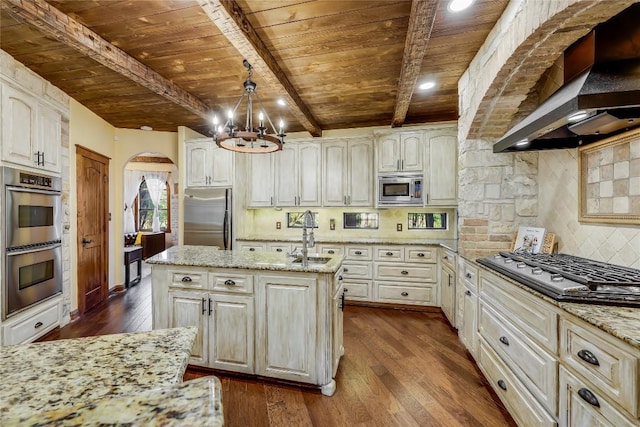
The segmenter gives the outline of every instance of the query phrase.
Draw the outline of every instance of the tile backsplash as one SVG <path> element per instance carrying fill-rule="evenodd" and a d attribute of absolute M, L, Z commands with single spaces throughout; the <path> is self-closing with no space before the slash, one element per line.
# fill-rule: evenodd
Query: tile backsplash
<path fill-rule="evenodd" d="M 640 226 L 578 223 L 578 174 L 577 150 L 559 150 L 541 151 L 539 155 L 539 223 L 549 231 L 555 232 L 559 240 L 559 251 L 592 259 L 640 269 Z"/>

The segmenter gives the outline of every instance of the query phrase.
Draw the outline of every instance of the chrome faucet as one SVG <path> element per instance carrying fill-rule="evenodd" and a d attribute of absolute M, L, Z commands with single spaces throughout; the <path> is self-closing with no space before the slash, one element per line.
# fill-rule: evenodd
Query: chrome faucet
<path fill-rule="evenodd" d="M 302 263 L 304 267 L 308 267 L 308 248 L 315 246 L 314 234 L 313 230 L 315 219 L 313 214 L 310 210 L 306 210 L 303 215 L 302 253 Z M 309 226 L 311 229 L 309 233 L 306 231 Z"/>

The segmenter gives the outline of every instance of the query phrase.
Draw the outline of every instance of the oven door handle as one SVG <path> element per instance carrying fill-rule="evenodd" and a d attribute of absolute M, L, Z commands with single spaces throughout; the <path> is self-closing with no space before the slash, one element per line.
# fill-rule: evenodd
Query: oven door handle
<path fill-rule="evenodd" d="M 53 243 L 55 244 L 34 247 L 22 248 L 15 249 L 9 248 L 7 249 L 6 254 L 8 256 L 24 255 L 25 254 L 41 252 L 42 251 L 55 249 L 61 247 L 61 243 Z"/>
<path fill-rule="evenodd" d="M 20 193 L 30 193 L 41 194 L 51 196 L 61 196 L 61 192 L 59 191 L 53 190 L 35 189 L 31 188 L 21 187 L 6 186 L 7 191 L 10 191 Z"/>

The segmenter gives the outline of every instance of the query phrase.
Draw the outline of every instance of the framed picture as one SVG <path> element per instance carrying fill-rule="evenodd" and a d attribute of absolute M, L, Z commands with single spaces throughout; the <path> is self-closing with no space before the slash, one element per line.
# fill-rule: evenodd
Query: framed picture
<path fill-rule="evenodd" d="M 634 130 L 578 149 L 579 179 L 579 222 L 608 223 L 640 224 L 640 130 Z"/>

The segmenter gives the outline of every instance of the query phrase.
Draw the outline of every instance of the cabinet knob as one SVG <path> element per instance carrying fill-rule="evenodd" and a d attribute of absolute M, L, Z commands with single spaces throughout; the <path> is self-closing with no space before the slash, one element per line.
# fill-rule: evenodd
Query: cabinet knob
<path fill-rule="evenodd" d="M 338 278 L 339 281 L 342 281 L 343 280 L 343 276 L 341 275 L 339 275 Z"/>
<path fill-rule="evenodd" d="M 393 254 L 393 252 L 386 252 L 387 257 L 388 256 L 392 256 Z"/>
<path fill-rule="evenodd" d="M 423 253 L 418 253 L 417 256 L 420 257 L 425 257 L 425 254 Z"/>
<path fill-rule="evenodd" d="M 503 344 L 507 346 L 509 346 L 509 341 L 507 337 L 505 336 L 501 336 L 499 339 L 499 341 Z"/>
<path fill-rule="evenodd" d="M 443 258 L 444 260 L 448 260 L 448 256 L 445 255 Z"/>
<path fill-rule="evenodd" d="M 507 390 L 507 388 L 506 384 L 503 380 L 499 380 L 497 383 L 500 388 L 505 391 Z"/>
<path fill-rule="evenodd" d="M 470 296 L 471 296 L 471 292 L 468 290 L 466 290 L 465 293 L 465 295 Z"/>
<path fill-rule="evenodd" d="M 185 277 L 182 277 L 181 281 L 184 282 L 192 282 L 192 278 L 188 276 L 183 276 Z"/>
<path fill-rule="evenodd" d="M 333 254 L 336 252 L 333 250 L 328 250 L 328 252 L 327 250 L 328 254 Z"/>
<path fill-rule="evenodd" d="M 404 275 L 408 275 L 409 273 L 408 271 L 404 270 L 400 272 L 402 273 L 400 274 Z"/>
<path fill-rule="evenodd" d="M 580 390 L 579 388 L 578 394 L 581 398 L 591 405 L 596 407 L 600 407 L 599 401 L 598 400 L 594 394 L 590 390 L 585 388 L 581 388 Z"/>
<path fill-rule="evenodd" d="M 362 255 L 362 251 L 355 251 L 354 254 L 357 255 Z"/>
<path fill-rule="evenodd" d="M 224 282 L 224 284 L 227 286 L 232 286 L 236 285 L 236 282 L 230 279 L 229 279 Z"/>
<path fill-rule="evenodd" d="M 581 350 L 576 354 L 583 360 L 588 363 L 595 366 L 599 366 L 599 362 L 597 358 L 593 353 L 588 350 L 584 349 Z"/>
<path fill-rule="evenodd" d="M 406 297 L 407 296 L 409 295 L 408 292 L 404 291 L 406 292 L 402 292 L 401 295 Z"/>
<path fill-rule="evenodd" d="M 35 329 L 37 329 L 41 327 L 42 325 L 43 327 L 43 323 L 39 321 L 40 322 L 37 322 L 34 326 Z"/>
<path fill-rule="evenodd" d="M 466 278 L 471 279 L 472 275 L 470 273 L 466 273 L 465 276 Z"/>

